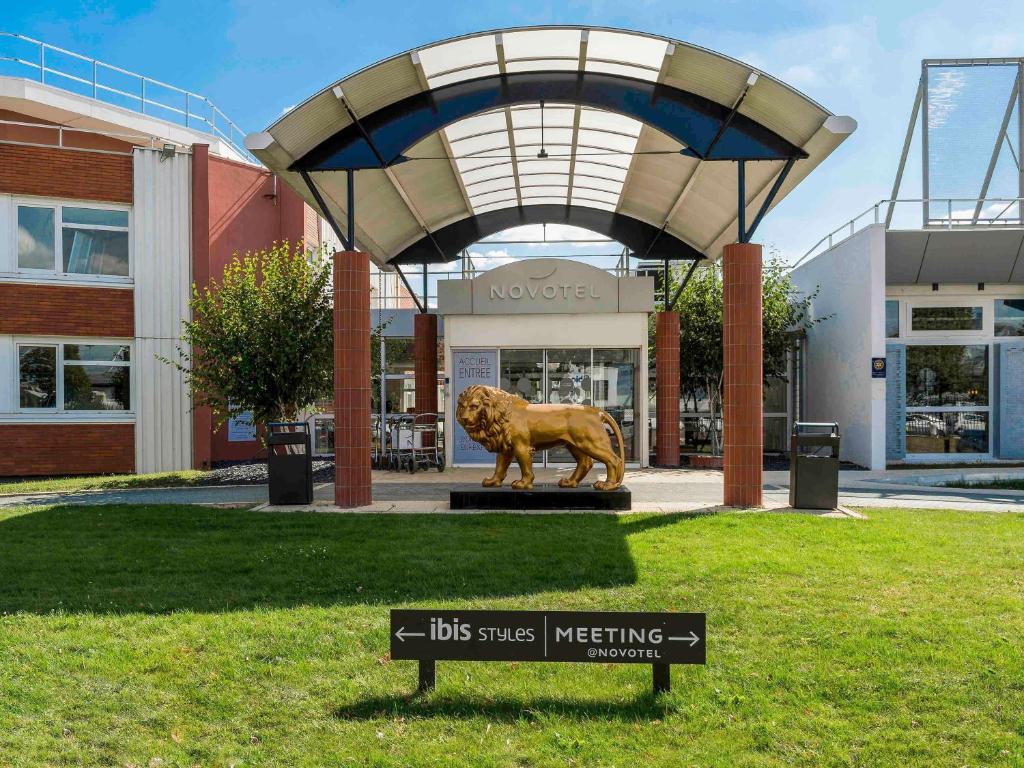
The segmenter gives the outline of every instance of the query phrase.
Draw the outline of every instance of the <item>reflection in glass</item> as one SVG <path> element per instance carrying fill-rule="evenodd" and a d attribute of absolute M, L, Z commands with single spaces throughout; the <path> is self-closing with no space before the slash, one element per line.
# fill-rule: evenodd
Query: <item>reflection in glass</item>
<path fill-rule="evenodd" d="M 787 418 L 784 416 L 780 417 L 765 417 L 763 421 L 763 451 L 773 451 L 784 452 L 788 449 L 787 440 L 787 429 L 786 431 Z"/>
<path fill-rule="evenodd" d="M 65 273 L 116 276 L 125 276 L 129 275 L 128 231 L 91 230 L 63 227 L 63 264 Z"/>
<path fill-rule="evenodd" d="M 639 351 L 634 349 L 594 349 L 593 354 L 593 374 L 592 378 L 593 398 L 593 405 L 608 412 L 618 425 L 622 433 L 624 451 L 627 460 L 635 460 L 637 456 L 635 397 L 637 368 L 639 357 Z"/>
<path fill-rule="evenodd" d="M 19 347 L 19 407 L 24 408 L 56 408 L 56 348 L 52 346 Z"/>
<path fill-rule="evenodd" d="M 984 412 L 967 412 L 919 412 L 906 414 L 906 452 L 911 453 L 987 453 L 989 449 L 988 426 L 988 414 Z"/>
<path fill-rule="evenodd" d="M 988 345 L 908 345 L 906 349 L 906 406 L 911 407 L 964 406 L 988 406 Z"/>
<path fill-rule="evenodd" d="M 62 210 L 62 223 L 67 224 L 90 225 L 128 228 L 129 219 L 128 211 L 64 206 Z"/>
<path fill-rule="evenodd" d="M 592 405 L 591 349 L 549 349 L 546 354 L 547 390 L 547 402 L 554 404 L 569 404 Z M 566 448 L 560 447 L 548 451 L 548 462 L 569 463 L 573 461 L 572 456 Z"/>
<path fill-rule="evenodd" d="M 995 300 L 995 322 L 994 333 L 996 337 L 1017 336 L 1024 336 L 1024 299 Z"/>
<path fill-rule="evenodd" d="M 128 410 L 130 406 L 130 368 L 126 366 L 114 366 L 66 364 L 64 368 L 64 406 L 66 410 L 94 410 L 99 411 Z"/>
<path fill-rule="evenodd" d="M 18 224 L 17 234 L 18 264 L 19 269 L 30 269 L 55 270 L 55 252 L 54 248 L 55 232 L 55 210 L 50 208 L 27 206 L 18 206 L 17 212 Z"/>
<path fill-rule="evenodd" d="M 126 345 L 116 345 L 108 344 L 104 345 L 92 344 L 64 344 L 64 361 L 94 361 L 103 362 L 130 361 L 130 347 Z"/>
<path fill-rule="evenodd" d="M 911 326 L 913 331 L 951 331 L 982 330 L 983 309 L 979 306 L 959 306 L 955 307 L 911 307 Z"/>
<path fill-rule="evenodd" d="M 387 378 L 385 382 L 385 414 L 390 415 L 413 412 L 415 405 L 415 378 Z"/>
<path fill-rule="evenodd" d="M 516 395 L 531 403 L 543 403 L 543 349 L 505 349 L 500 351 L 500 379 L 499 384 L 502 390 Z"/>
<path fill-rule="evenodd" d="M 314 420 L 313 451 L 314 454 L 334 454 L 334 433 L 335 425 L 333 417 L 319 417 Z"/>
<path fill-rule="evenodd" d="M 885 304 L 885 328 L 886 338 L 898 338 L 900 335 L 899 310 L 899 300 L 887 300 Z"/>

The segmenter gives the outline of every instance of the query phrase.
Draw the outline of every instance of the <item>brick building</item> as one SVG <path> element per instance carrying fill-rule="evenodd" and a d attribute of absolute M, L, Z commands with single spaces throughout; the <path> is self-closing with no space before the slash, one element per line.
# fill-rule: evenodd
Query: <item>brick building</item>
<path fill-rule="evenodd" d="M 130 110 L 107 102 L 97 90 L 86 94 L 21 77 L 0 76 L 0 441 L 9 448 L 0 455 L 0 476 L 175 470 L 259 455 L 259 443 L 243 430 L 215 430 L 208 408 L 193 410 L 181 375 L 159 358 L 174 356 L 193 281 L 200 286 L 220 274 L 234 253 L 265 247 L 275 240 L 321 242 L 320 218 L 293 192 L 209 123 L 201 130 L 156 116 L 158 102 Z"/>

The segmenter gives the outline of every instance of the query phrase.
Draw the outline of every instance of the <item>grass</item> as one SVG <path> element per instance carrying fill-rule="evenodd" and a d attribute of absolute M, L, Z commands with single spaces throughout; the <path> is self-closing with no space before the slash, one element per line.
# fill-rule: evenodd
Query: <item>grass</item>
<path fill-rule="evenodd" d="M 1024 490 L 1024 479 L 998 479 L 986 481 L 956 481 L 945 483 L 945 487 L 975 489 L 1010 490 L 1015 490 L 1019 491 Z"/>
<path fill-rule="evenodd" d="M 73 492 L 87 490 L 116 489 L 189 486 L 199 484 L 210 472 L 198 470 L 179 471 L 145 474 L 102 475 L 20 479 L 0 479 L 0 495 L 13 494 L 55 492 Z"/>
<path fill-rule="evenodd" d="M 726 514 L 714 516 L 360 516 L 261 513 L 188 507 L 56 507 L 0 511 L 0 766 L 34 766 L 171 766 L 901 766 L 1021 766 L 1024 762 L 1024 515 L 871 509 L 868 520 L 827 519 L 791 514 Z M 709 634 L 707 667 L 673 667 L 673 693 L 652 697 L 649 668 L 644 666 L 441 662 L 436 692 L 415 697 L 416 663 L 388 660 L 388 608 L 419 606 L 707 611 Z"/>

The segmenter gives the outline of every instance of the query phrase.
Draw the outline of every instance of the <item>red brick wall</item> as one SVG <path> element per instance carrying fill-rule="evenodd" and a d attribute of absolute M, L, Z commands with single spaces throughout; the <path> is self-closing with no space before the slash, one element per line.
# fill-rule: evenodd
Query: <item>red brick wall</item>
<path fill-rule="evenodd" d="M 287 184 L 279 181 L 275 190 L 272 174 L 258 167 L 210 156 L 206 145 L 193 145 L 192 219 L 193 281 L 201 287 L 218 278 L 234 255 L 270 247 L 274 241 L 288 240 L 295 243 L 303 239 L 306 229 L 306 204 Z M 198 469 L 216 461 L 247 460 L 265 455 L 259 441 L 228 442 L 227 426 L 214 433 L 210 409 L 198 408 L 193 412 L 194 453 L 193 464 Z"/>
<path fill-rule="evenodd" d="M 762 252 L 760 244 L 736 244 L 725 245 L 723 253 L 723 348 L 724 370 L 723 414 L 724 472 L 724 500 L 726 505 L 741 507 L 761 507 L 763 500 L 763 476 L 762 281 Z"/>
<path fill-rule="evenodd" d="M 102 288 L 20 283 L 0 283 L 0 333 L 24 335 L 102 336 L 122 338 L 134 336 L 133 290 L 127 289 Z"/>
<path fill-rule="evenodd" d="M 101 473 L 132 473 L 135 467 L 135 424 L 40 424 L 0 424 L 0 445 L 6 446 L 6 450 L 0 452 L 0 476 L 92 474 Z"/>
<path fill-rule="evenodd" d="M 133 161 L 131 155 L 119 155 L 67 149 L 0 144 L 0 192 L 6 193 L 127 203 L 133 203 Z"/>

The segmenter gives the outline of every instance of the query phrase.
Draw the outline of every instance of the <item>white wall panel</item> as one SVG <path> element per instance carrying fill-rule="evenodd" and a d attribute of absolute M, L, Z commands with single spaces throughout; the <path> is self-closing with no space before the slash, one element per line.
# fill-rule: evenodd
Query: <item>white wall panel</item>
<path fill-rule="evenodd" d="M 133 399 L 136 416 L 136 471 L 140 473 L 186 469 L 192 466 L 192 423 L 189 398 L 183 375 L 158 358 L 176 359 L 182 320 L 187 316 L 191 277 L 190 234 L 190 156 L 183 153 L 165 159 L 155 150 L 136 149 L 134 159 L 134 205 L 132 211 L 132 231 L 135 295 L 135 330 Z"/>
<path fill-rule="evenodd" d="M 0 274 L 15 272 L 17 260 L 16 253 L 16 225 L 12 195 L 0 195 Z"/>
<path fill-rule="evenodd" d="M 13 336 L 0 335 L 0 415 L 13 413 L 17 405 L 17 368 L 16 349 Z"/>
<path fill-rule="evenodd" d="M 802 265 L 792 273 L 793 282 L 802 293 L 809 294 L 819 287 L 821 291 L 813 301 L 812 314 L 816 319 L 831 316 L 809 329 L 807 342 L 805 419 L 812 422 L 838 421 L 841 434 L 841 458 L 875 470 L 885 469 L 885 410 L 886 380 L 871 378 L 872 357 L 885 357 L 884 319 L 885 283 L 885 234 L 883 225 L 872 225 Z"/>

